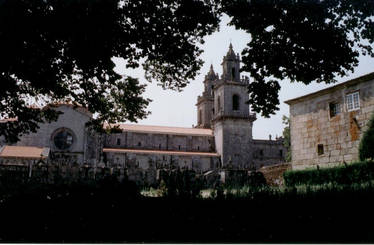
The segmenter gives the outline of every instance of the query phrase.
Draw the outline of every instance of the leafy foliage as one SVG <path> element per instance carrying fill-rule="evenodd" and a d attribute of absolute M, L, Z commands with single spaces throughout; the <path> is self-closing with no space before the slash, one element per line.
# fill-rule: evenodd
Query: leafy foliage
<path fill-rule="evenodd" d="M 368 123 L 368 128 L 363 135 L 363 136 L 360 142 L 359 149 L 359 159 L 362 161 L 369 159 L 374 159 L 374 113 Z"/>
<path fill-rule="evenodd" d="M 224 187 L 229 188 L 235 188 L 244 186 L 248 186 L 252 188 L 262 187 L 267 186 L 267 183 L 265 178 L 262 172 L 258 171 L 251 171 L 248 175 L 248 171 L 243 171 L 229 170 L 226 172 L 227 176 L 225 182 Z"/>
<path fill-rule="evenodd" d="M 160 194 L 165 197 L 170 198 L 179 198 L 183 199 L 188 198 L 196 198 L 200 196 L 200 192 L 203 187 L 203 180 L 201 176 L 197 176 L 195 171 L 191 170 L 183 169 L 184 170 L 178 169 L 175 170 L 163 171 L 163 176 L 160 182 L 159 188 L 161 192 Z"/>
<path fill-rule="evenodd" d="M 58 114 L 52 108 L 45 110 L 29 106 L 35 102 L 42 107 L 46 104 L 68 100 L 85 107 L 98 116 L 92 123 L 100 128 L 100 124 L 105 121 L 109 123 L 126 120 L 135 121 L 143 118 L 148 114 L 145 110 L 150 101 L 142 97 L 145 86 L 139 84 L 138 80 L 129 76 L 122 76 L 113 71 L 114 65 L 112 58 L 116 57 L 124 59 L 127 68 L 135 68 L 141 66 L 145 69 L 148 80 L 157 80 L 163 87 L 179 90 L 186 86 L 190 79 L 194 78 L 203 62 L 198 57 L 202 50 L 196 45 L 203 42 L 202 38 L 216 30 L 219 20 L 219 13 L 217 3 L 208 0 L 188 1 L 168 1 L 164 0 L 144 1 L 95 0 L 1 0 L 0 5 L 0 81 L 2 88 L 0 92 L 0 117 L 17 118 L 19 120 L 0 124 L 0 135 L 4 135 L 8 141 L 16 141 L 21 134 L 37 130 L 39 122 L 56 120 Z"/>
<path fill-rule="evenodd" d="M 286 186 L 307 185 L 318 185 L 331 183 L 336 184 L 345 184 L 347 185 L 355 183 L 360 183 L 372 181 L 374 180 L 374 162 L 361 162 L 357 163 L 329 168 L 300 170 L 288 171 L 284 172 L 284 178 Z"/>
<path fill-rule="evenodd" d="M 293 187 L 281 189 L 267 188 L 255 189 L 249 188 L 239 193 L 217 193 L 216 199 L 187 199 L 183 198 L 169 199 L 133 195 L 133 187 L 109 179 L 98 184 L 87 184 L 77 183 L 70 186 L 48 185 L 44 184 L 38 187 L 31 185 L 18 186 L 17 190 L 0 192 L 0 213 L 1 217 L 0 228 L 1 242 L 54 243 L 171 243 L 263 243 L 271 241 L 278 243 L 299 243 L 303 242 L 314 243 L 373 243 L 374 239 L 371 226 L 366 225 L 374 219 L 373 204 L 374 184 L 366 184 L 338 186 L 334 185 L 324 185 L 317 189 Z"/>
<path fill-rule="evenodd" d="M 254 111 L 261 112 L 263 116 L 267 116 L 277 110 L 279 85 L 279 80 L 287 79 L 308 84 L 313 81 L 330 83 L 336 81 L 335 76 L 344 76 L 358 65 L 358 58 L 360 54 L 374 56 L 373 48 L 374 38 L 374 1 L 370 0 L 233 0 L 222 0 L 223 11 L 233 18 L 230 24 L 251 34 L 251 39 L 242 53 L 242 60 L 244 64 L 242 70 L 249 72 L 256 81 L 249 86 L 250 100 Z"/>

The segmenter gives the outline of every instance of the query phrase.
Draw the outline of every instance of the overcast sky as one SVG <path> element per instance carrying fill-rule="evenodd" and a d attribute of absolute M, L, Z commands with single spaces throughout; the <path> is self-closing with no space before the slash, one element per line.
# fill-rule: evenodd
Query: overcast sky
<path fill-rule="evenodd" d="M 139 78 L 141 82 L 149 84 L 148 85 L 144 96 L 153 100 L 147 109 L 151 112 L 147 119 L 137 121 L 139 124 L 152 125 L 186 127 L 191 127 L 197 123 L 197 110 L 195 105 L 197 101 L 197 96 L 201 94 L 203 90 L 203 83 L 204 77 L 207 73 L 212 63 L 216 73 L 222 74 L 222 68 L 221 64 L 223 56 L 227 53 L 230 42 L 232 43 L 235 52 L 240 54 L 249 41 L 249 35 L 243 31 L 237 30 L 231 26 L 227 26 L 229 18 L 224 15 L 220 27 L 220 31 L 213 34 L 205 38 L 206 43 L 202 46 L 204 53 L 200 56 L 205 62 L 198 76 L 181 92 L 177 92 L 169 90 L 165 90 L 153 83 L 146 82 L 144 78 L 144 73 L 141 69 L 131 70 L 124 70 L 124 64 L 121 60 L 115 59 L 116 66 L 115 70 L 119 73 L 128 75 Z M 267 139 L 270 133 L 274 139 L 276 135 L 281 136 L 284 126 L 282 123 L 282 115 L 289 115 L 289 106 L 284 103 L 284 101 L 290 99 L 314 92 L 333 85 L 317 84 L 304 85 L 300 83 L 292 83 L 285 80 L 281 82 L 281 90 L 279 96 L 281 102 L 279 111 L 274 115 L 269 118 L 263 118 L 258 115 L 253 127 L 253 137 L 256 139 Z M 337 78 L 341 82 L 355 78 L 374 71 L 374 58 L 361 57 L 359 65 L 353 74 L 343 78 Z M 243 73 L 240 75 L 249 75 Z"/>

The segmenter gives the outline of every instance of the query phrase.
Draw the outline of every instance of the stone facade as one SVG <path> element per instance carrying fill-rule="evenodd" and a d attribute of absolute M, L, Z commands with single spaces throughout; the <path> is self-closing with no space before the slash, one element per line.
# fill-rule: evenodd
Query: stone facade
<path fill-rule="evenodd" d="M 53 160 L 63 159 L 63 161 L 76 162 L 82 163 L 89 160 L 91 162 L 95 160 L 95 154 L 93 154 L 86 149 L 88 137 L 87 138 L 86 124 L 91 118 L 92 115 L 86 110 L 80 107 L 76 108 L 69 104 L 61 104 L 55 110 L 62 112 L 57 121 L 55 122 L 40 124 L 37 132 L 23 135 L 15 145 L 22 146 L 49 147 L 53 153 Z M 59 136 L 66 138 L 68 144 L 58 146 L 61 141 Z M 94 155 L 90 159 L 89 155 Z M 98 151 L 95 148 L 94 151 Z"/>
<path fill-rule="evenodd" d="M 220 167 L 220 162 L 219 155 L 215 152 L 215 148 L 213 132 L 208 129 L 190 129 L 174 127 L 170 127 L 126 125 L 117 125 L 124 132 L 104 135 L 103 152 L 103 157 L 102 162 L 109 166 L 135 167 L 145 170 L 155 168 L 155 169 L 168 168 L 182 168 L 195 170 L 197 172 L 203 172 Z"/>
<path fill-rule="evenodd" d="M 279 159 L 284 159 L 286 155 L 285 154 L 287 153 L 284 147 L 280 147 L 280 145 L 283 146 L 283 138 L 277 138 L 274 140 L 271 139 L 267 140 L 255 140 L 257 139 L 252 140 L 251 144 L 252 148 L 252 154 L 253 164 L 258 168 L 274 165 L 274 162 L 280 162 Z"/>
<path fill-rule="evenodd" d="M 17 146 L 27 146 L 48 147 L 51 151 L 51 160 L 60 164 L 75 163 L 92 168 L 113 168 L 125 169 L 136 176 L 145 171 L 148 176 L 142 178 L 153 178 L 158 169 L 171 169 L 176 168 L 189 169 L 202 173 L 227 167 L 231 169 L 248 169 L 259 168 L 263 166 L 283 162 L 285 150 L 281 140 L 253 140 L 252 135 L 252 127 L 256 117 L 249 109 L 247 87 L 249 78 L 240 78 L 240 57 L 235 54 L 231 45 L 222 63 L 223 71 L 221 78 L 214 71 L 212 66 L 204 81 L 204 92 L 197 100 L 198 118 L 197 128 L 186 128 L 121 124 L 109 125 L 104 125 L 105 128 L 117 127 L 111 133 L 105 134 L 89 131 L 85 124 L 93 117 L 85 108 L 73 106 L 69 104 L 60 104 L 56 109 L 64 113 L 56 121 L 49 124 L 41 124 L 38 132 L 22 136 Z M 259 157 L 255 154 L 261 150 L 265 156 Z M 283 155 L 278 153 L 282 151 Z"/>
<path fill-rule="evenodd" d="M 282 140 L 254 140 L 252 136 L 252 129 L 253 123 L 256 119 L 256 115 L 250 111 L 248 100 L 247 86 L 250 80 L 246 77 L 240 78 L 240 56 L 234 52 L 231 43 L 229 50 L 223 59 L 222 66 L 223 73 L 220 79 L 214 71 L 212 65 L 204 81 L 204 90 L 202 95 L 198 97 L 197 108 L 198 106 L 198 128 L 212 128 L 214 131 L 216 149 L 221 158 L 222 165 L 238 169 L 259 168 L 263 166 L 283 162 L 284 156 L 286 150 Z M 256 151 L 266 152 L 266 155 L 257 158 Z"/>
<path fill-rule="evenodd" d="M 292 162 L 293 169 L 302 169 L 310 167 L 321 166 L 329 166 L 345 162 L 350 162 L 358 160 L 358 146 L 363 133 L 366 129 L 368 121 L 372 115 L 374 110 L 374 73 L 366 75 L 311 94 L 307 95 L 287 101 L 285 102 L 290 105 L 290 119 Z"/>

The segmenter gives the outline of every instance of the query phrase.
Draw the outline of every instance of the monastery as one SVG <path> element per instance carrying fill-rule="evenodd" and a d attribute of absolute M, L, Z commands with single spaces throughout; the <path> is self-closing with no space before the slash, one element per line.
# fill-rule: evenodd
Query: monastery
<path fill-rule="evenodd" d="M 0 135 L 0 163 L 4 164 L 21 163 L 43 159 L 53 162 L 77 163 L 83 165 L 119 167 L 134 167 L 146 170 L 150 168 L 160 168 L 167 166 L 191 169 L 202 173 L 211 170 L 229 167 L 236 169 L 257 169 L 263 166 L 282 163 L 286 152 L 282 138 L 263 140 L 252 139 L 252 127 L 257 116 L 249 110 L 247 86 L 249 79 L 245 77 L 240 78 L 240 56 L 234 52 L 231 43 L 228 52 L 223 58 L 222 65 L 223 71 L 220 78 L 211 67 L 203 82 L 205 87 L 202 95 L 197 98 L 197 109 L 198 119 L 197 126 L 193 128 L 116 124 L 120 130 L 115 133 L 104 134 L 90 131 L 85 125 L 93 116 L 87 109 L 67 104 L 61 104 L 56 108 L 63 113 L 56 122 L 41 124 L 37 132 L 22 136 L 19 142 L 13 145 L 8 145 Z M 8 121 L 2 120 L 3 124 Z"/>
<path fill-rule="evenodd" d="M 290 106 L 290 122 L 292 165 L 292 169 L 300 169 L 320 167 L 327 167 L 350 162 L 358 161 L 358 150 L 360 141 L 364 133 L 367 129 L 369 120 L 373 116 L 374 108 L 374 73 L 370 73 L 365 75 L 336 85 L 313 93 L 289 100 L 285 102 Z"/>

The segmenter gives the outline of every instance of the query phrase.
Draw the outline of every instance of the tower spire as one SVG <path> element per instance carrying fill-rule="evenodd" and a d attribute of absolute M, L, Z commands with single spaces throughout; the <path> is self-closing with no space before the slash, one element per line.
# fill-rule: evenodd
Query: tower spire
<path fill-rule="evenodd" d="M 229 49 L 227 53 L 223 58 L 222 67 L 223 65 L 223 71 L 222 78 L 225 80 L 229 80 L 233 81 L 240 82 L 240 60 L 239 55 L 236 55 L 233 49 L 232 43 L 230 41 Z"/>
<path fill-rule="evenodd" d="M 209 80 L 216 80 L 218 78 L 215 72 L 212 64 L 211 63 L 210 69 L 207 75 L 206 74 L 206 79 Z"/>

